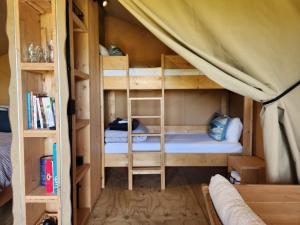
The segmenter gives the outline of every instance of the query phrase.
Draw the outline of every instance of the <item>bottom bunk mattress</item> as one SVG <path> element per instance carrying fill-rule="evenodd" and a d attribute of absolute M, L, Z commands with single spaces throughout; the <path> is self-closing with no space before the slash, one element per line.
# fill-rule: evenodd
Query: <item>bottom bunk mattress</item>
<path fill-rule="evenodd" d="M 168 153 L 223 153 L 241 153 L 243 149 L 241 143 L 232 143 L 225 141 L 216 141 L 210 137 L 209 137 L 207 133 L 187 133 L 181 134 L 175 133 L 177 134 L 165 134 L 165 152 Z M 148 137 L 145 142 L 139 142 L 133 143 L 133 151 L 139 152 L 148 151 L 160 151 L 160 137 Z M 119 154 L 120 153 L 128 153 L 128 143 L 105 143 L 105 153 Z"/>
<path fill-rule="evenodd" d="M 11 144 L 11 133 L 4 133 L 0 132 L 0 192 L 6 187 L 10 186 L 11 182 L 12 171 L 11 164 L 11 150 L 10 152 Z"/>

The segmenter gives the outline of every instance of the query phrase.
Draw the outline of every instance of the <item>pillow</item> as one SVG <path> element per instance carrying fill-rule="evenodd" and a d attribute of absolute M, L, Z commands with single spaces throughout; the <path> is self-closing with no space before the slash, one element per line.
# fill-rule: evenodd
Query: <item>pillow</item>
<path fill-rule="evenodd" d="M 0 107 L 0 132 L 4 132 L 9 133 L 11 132 L 10 122 L 9 121 L 8 108 L 6 107 Z"/>
<path fill-rule="evenodd" d="M 100 55 L 103 56 L 108 56 L 109 54 L 108 50 L 107 49 L 107 48 L 100 44 L 99 46 L 100 48 Z"/>
<path fill-rule="evenodd" d="M 226 134 L 226 139 L 228 142 L 237 143 L 238 143 L 241 136 L 241 134 L 243 129 L 243 125 L 240 119 L 238 118 L 231 118 L 229 122 L 227 127 Z"/>
<path fill-rule="evenodd" d="M 239 193 L 230 182 L 220 175 L 217 174 L 211 178 L 209 186 L 209 192 L 214 206 L 220 219 L 224 225 L 266 225 L 252 210 L 245 202 Z"/>
<path fill-rule="evenodd" d="M 225 140 L 227 126 L 230 119 L 228 116 L 223 115 L 215 114 L 210 122 L 209 126 L 208 135 L 212 138 L 217 141 L 221 141 Z"/>
<path fill-rule="evenodd" d="M 123 56 L 124 54 L 122 50 L 120 48 L 113 44 L 110 44 L 109 49 L 108 47 L 109 55 L 112 56 Z"/>

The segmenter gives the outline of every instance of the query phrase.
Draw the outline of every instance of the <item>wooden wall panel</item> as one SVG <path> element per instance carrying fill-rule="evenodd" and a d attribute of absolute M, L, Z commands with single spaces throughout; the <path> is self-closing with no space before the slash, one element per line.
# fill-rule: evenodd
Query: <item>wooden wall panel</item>
<path fill-rule="evenodd" d="M 8 105 L 9 103 L 9 96 L 8 92 L 10 77 L 10 71 L 8 55 L 7 54 L 5 55 L 0 56 L 0 91 L 1 89 L 0 96 L 0 105 Z"/>
<path fill-rule="evenodd" d="M 260 112 L 262 108 L 262 104 L 258 102 L 254 102 L 253 113 L 253 151 L 254 155 L 255 155 L 263 159 L 264 159 L 264 153 L 263 140 L 261 124 L 260 117 Z"/>
<path fill-rule="evenodd" d="M 110 43 L 116 44 L 118 46 L 126 53 L 130 56 L 130 67 L 160 67 L 161 61 L 161 54 L 176 54 L 165 45 L 150 32 L 145 28 L 129 22 L 117 18 L 112 16 L 105 16 L 105 44 L 106 48 Z"/>
<path fill-rule="evenodd" d="M 228 92 L 225 90 L 207 90 L 203 91 L 197 90 L 169 90 L 165 92 L 165 124 L 174 126 L 187 125 L 207 125 L 212 115 L 216 112 L 221 112 L 222 108 L 222 98 Z M 112 119 L 117 117 L 126 118 L 127 116 L 126 91 L 106 91 L 105 98 L 105 110 L 106 126 L 108 122 L 108 118 Z M 139 102 L 132 108 L 136 115 L 159 115 L 159 106 L 154 102 L 148 101 L 146 102 Z M 159 124 L 157 120 L 147 120 L 141 121 L 148 125 L 152 125 Z M 146 95 L 157 96 L 158 92 L 148 91 Z M 115 92 L 113 101 L 111 92 Z M 145 92 L 137 92 L 144 96 L 145 96 Z M 111 106 L 111 102 L 114 102 L 114 106 Z M 115 109 L 115 113 L 111 111 Z"/>

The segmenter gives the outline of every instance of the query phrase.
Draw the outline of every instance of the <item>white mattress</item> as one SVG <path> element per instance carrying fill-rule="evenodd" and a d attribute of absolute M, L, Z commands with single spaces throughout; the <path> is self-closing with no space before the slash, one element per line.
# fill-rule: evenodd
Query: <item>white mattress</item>
<path fill-rule="evenodd" d="M 129 68 L 129 75 L 132 76 L 160 76 L 161 72 L 161 67 L 157 67 L 155 68 Z M 191 75 L 203 75 L 199 70 L 195 69 L 165 69 L 164 71 L 164 75 L 167 76 L 172 76 Z M 105 75 L 103 76 L 126 76 L 126 70 L 104 70 L 103 74 Z"/>
<path fill-rule="evenodd" d="M 206 133 L 188 134 L 175 134 L 167 134 L 165 138 L 165 152 L 168 153 L 242 153 L 242 145 L 239 143 L 230 143 L 226 141 L 219 142 L 212 139 Z M 148 137 L 146 142 L 133 143 L 133 151 L 139 152 L 144 151 L 160 151 L 160 144 L 159 137 Z M 128 153 L 128 143 L 105 143 L 105 153 Z"/>

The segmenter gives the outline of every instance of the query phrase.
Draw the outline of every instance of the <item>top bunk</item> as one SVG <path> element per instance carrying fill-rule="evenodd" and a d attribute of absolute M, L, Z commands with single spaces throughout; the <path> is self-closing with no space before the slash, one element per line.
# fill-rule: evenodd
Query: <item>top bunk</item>
<path fill-rule="evenodd" d="M 147 68 L 129 68 L 129 55 L 125 56 L 101 56 L 100 60 L 101 70 L 101 75 L 103 87 L 104 90 L 127 90 L 127 75 L 130 79 L 130 89 L 135 90 L 149 90 L 162 89 L 162 84 L 161 79 L 164 78 L 164 88 L 172 90 L 179 89 L 190 89 L 194 90 L 199 89 L 225 89 L 210 79 L 194 67 L 180 56 L 178 55 L 161 55 L 161 67 Z"/>

